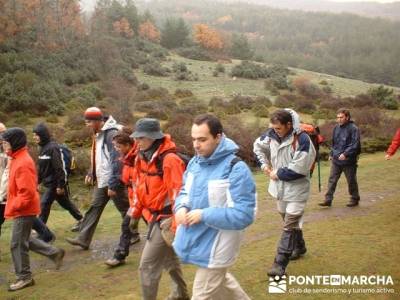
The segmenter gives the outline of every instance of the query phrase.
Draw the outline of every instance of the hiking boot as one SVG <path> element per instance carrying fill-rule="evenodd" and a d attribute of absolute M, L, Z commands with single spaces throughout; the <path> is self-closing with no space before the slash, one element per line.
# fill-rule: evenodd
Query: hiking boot
<path fill-rule="evenodd" d="M 303 233 L 301 229 L 297 229 L 296 231 L 295 246 L 291 256 L 288 258 L 291 260 L 295 260 L 299 258 L 306 253 L 307 250 L 305 246 L 305 242 L 303 237 Z"/>
<path fill-rule="evenodd" d="M 347 204 L 345 205 L 348 207 L 354 207 L 359 205 L 359 202 L 357 201 L 351 201 Z"/>
<path fill-rule="evenodd" d="M 61 268 L 63 261 L 63 259 L 65 255 L 65 250 L 61 249 L 59 249 L 59 251 L 52 259 L 55 264 L 55 269 L 58 270 Z"/>
<path fill-rule="evenodd" d="M 330 201 L 325 201 L 317 204 L 320 206 L 325 207 L 330 207 L 332 204 L 332 202 Z"/>
<path fill-rule="evenodd" d="M 83 218 L 82 220 L 81 218 L 81 220 L 77 221 L 73 227 L 71 228 L 71 232 L 78 232 L 80 231 L 80 227 L 82 223 Z"/>
<path fill-rule="evenodd" d="M 8 291 L 15 291 L 20 290 L 27 287 L 32 286 L 35 284 L 35 283 L 33 279 L 34 278 L 30 278 L 30 279 L 23 280 L 19 280 L 9 286 Z"/>
<path fill-rule="evenodd" d="M 284 230 L 278 245 L 277 254 L 274 260 L 274 262 L 271 268 L 267 273 L 269 277 L 277 276 L 281 277 L 286 274 L 285 270 L 289 262 L 289 258 L 294 250 L 296 234 L 295 230 Z"/>
<path fill-rule="evenodd" d="M 76 238 L 66 238 L 66 241 L 72 245 L 81 247 L 84 250 L 88 250 L 89 248 L 89 246 L 83 243 L 83 242 Z"/>
<path fill-rule="evenodd" d="M 138 234 L 133 236 L 132 236 L 130 240 L 130 245 L 133 245 L 140 242 L 140 235 Z"/>
<path fill-rule="evenodd" d="M 125 259 L 118 259 L 114 257 L 112 258 L 111 258 L 105 261 L 105 264 L 110 267 L 115 267 L 125 264 Z"/>

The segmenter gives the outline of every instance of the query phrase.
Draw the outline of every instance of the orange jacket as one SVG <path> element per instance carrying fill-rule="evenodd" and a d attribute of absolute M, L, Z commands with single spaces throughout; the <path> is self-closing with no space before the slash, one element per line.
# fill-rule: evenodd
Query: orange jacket
<path fill-rule="evenodd" d="M 176 146 L 169 135 L 165 135 L 164 141 L 156 151 L 152 157 L 151 161 L 147 162 L 138 154 L 136 158 L 135 165 L 136 178 L 134 208 L 131 215 L 135 218 L 140 218 L 142 215 L 148 222 L 152 222 L 152 212 L 158 212 L 170 204 L 173 209 L 175 199 L 181 188 L 183 175 L 185 168 L 185 163 L 174 153 L 169 153 L 164 157 L 163 164 L 163 176 L 149 174 L 158 172 L 156 164 L 158 156 L 166 151 L 172 151 L 176 150 Z"/>
<path fill-rule="evenodd" d="M 386 153 L 391 156 L 393 156 L 395 154 L 397 150 L 400 146 L 400 127 L 396 132 L 392 140 L 391 144 L 387 150 Z"/>
<path fill-rule="evenodd" d="M 130 206 L 132 209 L 134 206 L 134 196 L 133 185 L 135 182 L 136 178 L 135 173 L 136 175 L 136 171 L 134 167 L 135 161 L 136 155 L 137 157 L 138 148 L 136 144 L 137 143 L 134 143 L 131 150 L 122 158 L 123 166 L 121 177 L 121 181 L 128 187 L 128 195 Z"/>
<path fill-rule="evenodd" d="M 37 175 L 34 162 L 28 152 L 27 147 L 24 147 L 11 154 L 11 160 L 9 174 L 8 192 L 5 210 L 5 218 L 8 219 L 25 216 L 35 216 L 40 214 L 40 200 L 37 188 Z"/>

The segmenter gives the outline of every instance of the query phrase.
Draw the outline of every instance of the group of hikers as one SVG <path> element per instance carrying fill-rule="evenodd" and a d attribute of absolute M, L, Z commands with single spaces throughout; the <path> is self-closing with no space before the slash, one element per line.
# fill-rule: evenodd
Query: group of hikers
<path fill-rule="evenodd" d="M 197 266 L 191 299 L 250 299 L 238 282 L 228 270 L 236 262 L 244 230 L 255 220 L 257 195 L 255 182 L 248 165 L 236 155 L 240 147 L 225 135 L 221 121 L 210 113 L 194 117 L 191 134 L 195 156 L 191 158 L 179 152 L 171 136 L 162 132 L 159 120 L 150 118 L 138 119 L 133 130 L 119 124 L 112 116 L 106 116 L 98 107 L 90 107 L 84 113 L 86 125 L 92 130 L 91 165 L 84 183 L 93 187 L 93 199 L 84 216 L 70 199 L 65 149 L 53 140 L 46 124 L 41 123 L 33 128 L 33 138 L 40 148 L 36 167 L 28 151 L 26 131 L 16 127 L 7 129 L 0 123 L 1 150 L 0 155 L 0 227 L 6 218 L 13 220 L 10 248 L 17 280 L 8 287 L 10 292 L 34 285 L 29 258 L 29 250 L 45 255 L 55 263 L 56 270 L 61 267 L 65 251 L 52 245 L 55 235 L 46 225 L 54 199 L 73 216 L 77 222 L 72 229 L 78 235 L 65 239 L 72 245 L 88 250 L 104 208 L 111 198 L 122 217 L 120 239 L 112 257 L 104 261 L 109 267 L 116 267 L 124 264 L 131 245 L 140 241 L 138 226 L 140 219 L 148 225 L 139 265 L 140 284 L 143 300 L 157 299 L 159 282 L 164 268 L 168 273 L 172 282 L 170 294 L 167 299 L 190 299 L 188 290 L 181 267 L 181 262 Z M 269 128 L 254 143 L 254 151 L 263 172 L 269 179 L 268 191 L 277 201 L 277 209 L 283 220 L 283 226 L 274 261 L 267 273 L 270 277 L 283 276 L 290 260 L 297 259 L 307 252 L 302 229 L 304 211 L 310 192 L 310 178 L 317 154 L 316 147 L 300 121 L 298 114 L 293 109 L 280 109 L 271 114 Z M 360 153 L 360 134 L 347 109 L 337 111 L 337 125 L 334 129 L 330 157 L 332 164 L 325 200 L 319 205 L 327 207 L 331 206 L 337 183 L 342 172 L 346 175 L 351 197 L 348 207 L 358 206 L 360 199 L 356 175 L 358 157 Z M 389 160 L 400 146 L 400 128 L 386 154 Z"/>

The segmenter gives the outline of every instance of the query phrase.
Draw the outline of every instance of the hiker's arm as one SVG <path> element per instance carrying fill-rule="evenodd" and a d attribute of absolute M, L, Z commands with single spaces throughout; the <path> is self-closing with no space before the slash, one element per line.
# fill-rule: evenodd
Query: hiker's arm
<path fill-rule="evenodd" d="M 174 207 L 176 199 L 182 187 L 182 180 L 185 168 L 184 162 L 175 154 L 172 153 L 165 156 L 163 163 L 163 180 L 164 184 L 167 188 L 168 193 L 168 197 L 171 203 L 170 203 L 172 208 Z"/>
<path fill-rule="evenodd" d="M 346 147 L 343 153 L 346 158 L 350 156 L 353 156 L 357 154 L 359 150 L 360 140 L 360 134 L 358 128 L 354 127 L 352 127 L 351 130 L 351 140 L 350 144 Z"/>
<path fill-rule="evenodd" d="M 108 188 L 113 191 L 114 191 L 119 187 L 121 186 L 121 179 L 123 164 L 120 158 L 120 155 L 118 151 L 113 147 L 112 142 L 113 136 L 117 133 L 115 132 L 109 132 L 107 136 L 106 145 L 110 155 L 111 175 L 108 182 Z"/>
<path fill-rule="evenodd" d="M 62 189 L 64 189 L 67 181 L 67 173 L 66 168 L 64 164 L 64 162 L 62 158 L 62 153 L 60 148 L 58 147 L 53 147 L 50 154 L 51 158 L 51 164 L 54 171 L 54 174 L 57 185 L 57 188 Z"/>
<path fill-rule="evenodd" d="M 276 175 L 279 180 L 286 181 L 290 181 L 298 179 L 306 176 L 310 174 L 310 170 L 313 163 L 315 159 L 315 150 L 308 135 L 304 133 L 298 136 L 298 145 L 296 149 L 292 159 L 289 163 L 287 167 L 281 167 L 276 171 Z"/>
<path fill-rule="evenodd" d="M 201 221 L 210 226 L 218 229 L 227 230 L 242 230 L 251 224 L 255 220 L 256 206 L 256 187 L 251 172 L 247 166 L 242 160 L 234 165 L 229 176 L 229 180 L 230 184 L 226 192 L 227 199 L 226 207 L 208 207 L 201 210 Z"/>
<path fill-rule="evenodd" d="M 256 140 L 253 145 L 253 151 L 260 165 L 261 170 L 265 170 L 263 169 L 268 168 L 271 166 L 270 157 L 271 157 L 270 150 L 270 139 L 266 136 L 263 135 L 256 139 Z"/>
<path fill-rule="evenodd" d="M 388 147 L 387 152 L 386 150 L 387 155 L 392 156 L 396 153 L 397 150 L 400 146 L 400 130 L 399 128 L 396 132 L 395 136 L 394 136 L 390 146 Z"/>

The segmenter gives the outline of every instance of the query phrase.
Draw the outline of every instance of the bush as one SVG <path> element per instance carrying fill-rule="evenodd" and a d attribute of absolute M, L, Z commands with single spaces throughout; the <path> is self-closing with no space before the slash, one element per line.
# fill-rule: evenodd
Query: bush
<path fill-rule="evenodd" d="M 151 88 L 147 90 L 141 91 L 140 91 L 134 96 L 134 100 L 137 102 L 147 101 L 154 100 L 170 100 L 173 98 L 172 97 L 167 89 L 160 87 L 156 88 Z"/>
<path fill-rule="evenodd" d="M 166 132 L 170 134 L 178 149 L 177 150 L 190 155 L 194 155 L 193 145 L 191 135 L 191 130 L 193 119 L 196 115 L 189 115 L 185 113 L 177 113 L 172 115 L 167 123 L 164 128 L 164 132 Z"/>
<path fill-rule="evenodd" d="M 294 109 L 299 112 L 310 114 L 312 114 L 317 109 L 314 103 L 313 104 L 313 100 L 307 98 L 301 97 L 300 97 L 295 101 L 294 105 Z"/>
<path fill-rule="evenodd" d="M 188 89 L 178 89 L 180 88 L 176 89 L 174 94 L 175 96 L 175 97 L 179 98 L 183 98 L 192 97 L 193 95 L 192 91 Z"/>
<path fill-rule="evenodd" d="M 232 68 L 231 74 L 232 78 L 233 76 L 250 79 L 267 78 L 270 73 L 269 73 L 268 69 L 264 66 L 247 61 L 242 61 L 241 64 L 237 65 Z"/>
<path fill-rule="evenodd" d="M 202 101 L 195 98 L 188 98 L 181 101 L 176 111 L 178 113 L 184 113 L 193 116 L 205 113 L 207 113 L 208 109 L 207 105 Z"/>
<path fill-rule="evenodd" d="M 255 100 L 249 96 L 237 95 L 231 100 L 231 102 L 232 104 L 237 106 L 242 110 L 252 109 L 255 103 Z"/>
<path fill-rule="evenodd" d="M 168 70 L 164 67 L 163 67 L 159 61 L 154 61 L 146 63 L 143 67 L 143 70 L 145 74 L 154 76 L 158 76 L 163 77 L 168 76 Z"/>
<path fill-rule="evenodd" d="M 255 99 L 255 105 L 261 105 L 267 107 L 267 108 L 272 106 L 272 103 L 270 99 L 265 96 L 257 96 Z"/>
<path fill-rule="evenodd" d="M 188 69 L 185 63 L 183 62 L 174 62 L 173 66 L 172 67 L 173 72 L 187 72 L 188 70 Z"/>
<path fill-rule="evenodd" d="M 299 77 L 293 80 L 293 84 L 297 91 L 302 95 L 308 98 L 315 99 L 316 99 L 322 96 L 323 94 L 319 87 L 306 78 L 302 77 Z"/>
<path fill-rule="evenodd" d="M 277 97 L 274 104 L 276 107 L 283 108 L 288 108 L 293 106 L 294 104 L 294 99 L 288 95 L 281 95 Z"/>
<path fill-rule="evenodd" d="M 225 73 L 225 67 L 220 63 L 218 63 L 215 67 L 215 71 L 218 73 Z"/>
<path fill-rule="evenodd" d="M 213 60 L 211 56 L 204 50 L 201 48 L 197 46 L 192 46 L 194 47 L 187 47 L 179 48 L 176 50 L 177 54 L 183 57 L 195 60 L 206 61 L 211 61 Z"/>

